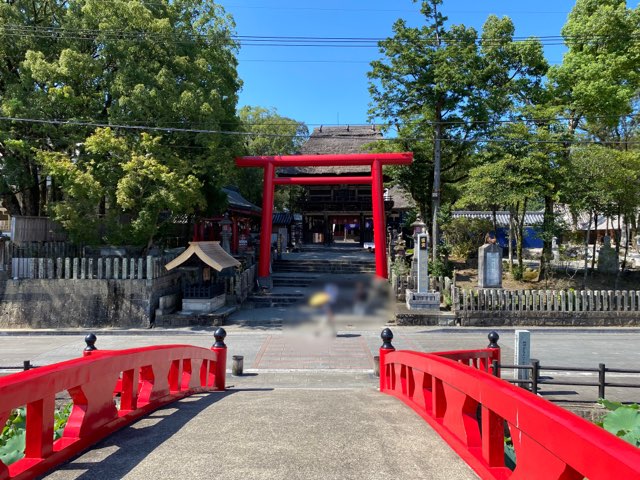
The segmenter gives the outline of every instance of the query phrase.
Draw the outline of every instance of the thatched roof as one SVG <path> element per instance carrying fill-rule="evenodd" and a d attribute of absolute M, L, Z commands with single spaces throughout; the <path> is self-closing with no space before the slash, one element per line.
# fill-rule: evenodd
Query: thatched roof
<path fill-rule="evenodd" d="M 395 185 L 388 189 L 387 194 L 393 202 L 393 210 L 409 210 L 414 209 L 416 205 L 413 199 L 409 193 L 401 187 L 397 185 Z"/>
<path fill-rule="evenodd" d="M 314 129 L 309 139 L 301 148 L 301 154 L 309 155 L 320 154 L 341 154 L 364 153 L 368 152 L 366 145 L 383 138 L 382 133 L 374 126 L 337 126 L 335 127 L 319 127 Z M 315 174 L 322 175 L 357 173 L 367 174 L 371 171 L 369 166 L 354 166 L 350 167 L 295 167 L 278 169 L 278 173 L 285 175 L 311 175 Z"/>

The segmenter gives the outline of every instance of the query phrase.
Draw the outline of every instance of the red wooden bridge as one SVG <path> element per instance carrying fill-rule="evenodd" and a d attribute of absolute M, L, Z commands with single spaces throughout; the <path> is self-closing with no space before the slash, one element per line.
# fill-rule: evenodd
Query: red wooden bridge
<path fill-rule="evenodd" d="M 491 375 L 492 361 L 501 359 L 496 335 L 486 349 L 428 353 L 394 350 L 391 330 L 385 329 L 382 334 L 383 344 L 380 350 L 380 393 L 371 392 L 383 400 L 385 393 L 396 397 L 410 407 L 483 479 L 570 480 L 577 479 L 640 479 L 640 450 L 598 427 L 547 401 Z M 216 342 L 211 349 L 180 345 L 140 348 L 116 351 L 95 350 L 95 337 L 88 336 L 85 354 L 79 358 L 0 378 L 0 419 L 5 422 L 14 408 L 26 406 L 26 446 L 24 458 L 8 466 L 0 463 L 0 479 L 31 479 L 53 469 L 120 429 L 146 416 L 158 408 L 191 395 L 225 391 L 226 351 L 224 329 L 216 330 Z M 61 438 L 54 441 L 54 413 L 56 394 L 67 390 L 73 402 L 72 411 Z M 404 437 L 397 424 L 393 429 L 382 429 L 374 441 L 387 443 L 385 438 L 400 435 L 395 441 L 408 450 L 402 454 L 407 458 L 416 438 Z M 269 432 L 260 432 L 263 406 L 254 412 L 239 411 L 236 418 L 242 424 L 255 423 L 254 437 L 259 440 Z M 205 425 L 194 425 L 193 442 L 211 439 L 234 434 L 218 425 L 210 432 Z M 225 466 L 197 463 L 185 466 L 185 475 L 195 479 L 194 466 L 201 464 L 202 478 L 210 478 L 212 471 L 224 470 Z M 326 442 L 328 429 L 316 424 L 310 432 L 317 432 L 318 438 L 300 438 L 296 442 Z M 505 432 L 511 439 L 515 453 L 515 466 L 505 465 Z M 450 451 L 433 451 L 450 464 L 451 472 L 436 478 L 471 478 L 454 476 L 454 467 L 447 456 L 454 454 Z M 379 451 L 380 445 L 364 446 L 351 445 L 355 452 Z M 325 478 L 365 478 L 353 472 L 338 473 Z M 274 392 L 259 392 L 263 402 L 279 401 Z M 305 478 L 304 458 L 291 458 L 294 465 L 299 462 L 299 478 Z M 307 404 L 295 405 L 298 410 L 318 408 L 310 396 Z M 383 409 L 375 414 L 383 417 L 391 405 L 382 401 L 375 408 Z M 358 424 L 372 422 L 355 411 L 351 411 Z M 333 407 L 337 414 L 352 406 L 344 402 Z M 268 462 L 268 458 L 244 458 L 245 462 Z M 228 472 L 220 478 L 242 478 L 242 472 L 235 476 Z M 354 404 L 363 406 L 371 400 L 359 398 Z M 335 439 L 341 449 L 345 439 Z M 418 418 L 404 421 L 420 423 Z M 320 445 L 316 455 L 323 456 Z"/>

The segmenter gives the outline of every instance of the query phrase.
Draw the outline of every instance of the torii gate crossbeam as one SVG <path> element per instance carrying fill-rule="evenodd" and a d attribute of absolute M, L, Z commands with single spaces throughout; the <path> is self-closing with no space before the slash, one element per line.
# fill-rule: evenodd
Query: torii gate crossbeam
<path fill-rule="evenodd" d="M 383 192 L 383 178 L 382 169 L 383 165 L 409 165 L 413 159 L 413 153 L 376 153 L 329 155 L 309 155 L 236 157 L 236 166 L 241 167 L 263 167 L 264 178 L 263 193 L 263 202 L 260 237 L 260 254 L 258 270 L 258 276 L 262 284 L 270 284 L 270 263 L 274 189 L 276 185 L 320 185 L 343 184 L 371 184 L 376 272 L 378 276 L 384 278 L 388 277 L 386 257 L 385 232 L 385 218 Z M 318 166 L 371 166 L 370 176 L 356 177 L 352 176 L 340 177 L 319 176 L 295 177 L 275 177 L 276 167 L 315 167 Z"/>

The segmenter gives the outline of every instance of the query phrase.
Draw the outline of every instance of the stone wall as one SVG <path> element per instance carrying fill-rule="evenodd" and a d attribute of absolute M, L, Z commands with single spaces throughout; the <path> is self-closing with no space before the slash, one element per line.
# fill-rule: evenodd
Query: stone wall
<path fill-rule="evenodd" d="M 148 280 L 87 280 L 59 279 L 55 280 L 37 279 L 10 280 L 0 283 L 0 328 L 111 328 L 146 328 L 153 319 L 161 296 L 181 292 L 180 274 L 172 273 L 159 278 Z"/>

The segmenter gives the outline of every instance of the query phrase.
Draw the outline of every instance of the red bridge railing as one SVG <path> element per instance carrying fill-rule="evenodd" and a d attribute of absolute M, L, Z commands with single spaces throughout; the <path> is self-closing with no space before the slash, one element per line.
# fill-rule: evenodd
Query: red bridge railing
<path fill-rule="evenodd" d="M 489 348 L 482 350 L 434 353 L 429 354 L 411 351 L 396 351 L 391 344 L 393 336 L 388 328 L 381 334 L 384 342 L 380 350 L 380 390 L 399 398 L 420 415 L 473 469 L 483 479 L 559 480 L 640 479 L 640 450 L 597 426 L 521 388 L 516 387 L 490 374 L 491 360 L 500 358 L 496 333 Z M 514 471 L 505 466 L 505 421 L 508 426 L 516 457 L 516 465 Z"/>
<path fill-rule="evenodd" d="M 221 327 L 215 333 L 216 342 L 211 349 L 182 345 L 169 345 L 114 351 L 95 350 L 95 336 L 89 334 L 86 339 L 87 345 L 83 357 L 7 376 L 0 379 L 0 425 L 4 425 L 13 409 L 26 405 L 26 446 L 24 458 L 8 466 L 0 462 L 0 479 L 30 479 L 67 460 L 117 430 L 160 407 L 192 394 L 225 389 L 226 351 L 224 340 L 226 333 Z M 54 414 L 56 394 L 67 390 L 74 404 L 61 438 L 54 442 Z"/>

